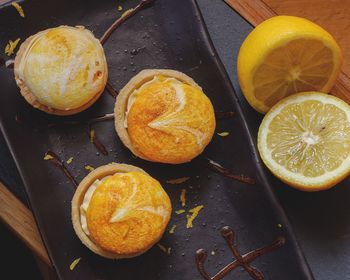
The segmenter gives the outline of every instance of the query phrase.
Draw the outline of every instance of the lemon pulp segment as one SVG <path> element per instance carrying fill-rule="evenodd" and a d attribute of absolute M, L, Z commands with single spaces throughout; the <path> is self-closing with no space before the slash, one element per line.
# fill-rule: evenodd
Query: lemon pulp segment
<path fill-rule="evenodd" d="M 319 41 L 311 39 L 298 39 L 287 43 L 286 45 L 282 46 L 268 54 L 263 63 L 258 67 L 253 76 L 254 96 L 266 106 L 271 107 L 284 97 L 298 92 L 313 91 L 322 88 L 326 85 L 334 67 L 333 55 L 331 50 Z"/>
<path fill-rule="evenodd" d="M 329 187 L 337 183 L 349 173 L 350 169 L 350 108 L 346 103 L 335 97 L 320 93 L 307 92 L 290 96 L 276 104 L 265 117 L 259 129 L 258 142 L 258 148 L 264 162 L 273 173 L 289 184 L 303 188 L 314 185 L 315 190 Z"/>

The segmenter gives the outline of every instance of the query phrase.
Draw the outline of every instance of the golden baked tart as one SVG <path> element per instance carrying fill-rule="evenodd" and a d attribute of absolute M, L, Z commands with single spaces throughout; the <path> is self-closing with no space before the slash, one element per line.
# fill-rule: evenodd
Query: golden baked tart
<path fill-rule="evenodd" d="M 86 109 L 96 101 L 103 91 L 107 82 L 108 73 L 107 64 L 103 48 L 101 44 L 90 31 L 81 26 L 74 27 L 66 26 L 59 26 L 59 27 L 47 29 L 29 37 L 24 42 L 20 47 L 15 59 L 14 70 L 16 81 L 24 98 L 34 107 L 51 114 L 60 115 L 71 115 L 82 111 Z"/>
<path fill-rule="evenodd" d="M 107 258 L 116 259 L 135 257 L 147 251 L 162 237 L 170 218 L 172 209 L 170 199 L 158 181 L 153 178 L 141 169 L 130 165 L 112 163 L 93 170 L 80 183 L 72 199 L 72 221 L 75 232 L 83 243 L 95 253 Z"/>
<path fill-rule="evenodd" d="M 134 155 L 149 161 L 174 164 L 188 162 L 200 154 L 212 139 L 216 124 L 214 110 L 211 102 L 194 80 L 188 76 L 178 71 L 161 69 L 149 69 L 142 71 L 130 80 L 120 92 L 115 105 L 115 125 L 117 133 L 125 146 L 129 148 Z"/>

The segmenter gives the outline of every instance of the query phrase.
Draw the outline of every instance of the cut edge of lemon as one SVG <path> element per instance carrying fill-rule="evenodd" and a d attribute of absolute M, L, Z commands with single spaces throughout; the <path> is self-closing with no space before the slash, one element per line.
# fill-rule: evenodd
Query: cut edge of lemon
<path fill-rule="evenodd" d="M 334 96 L 319 92 L 303 92 L 301 93 L 297 93 L 283 99 L 273 106 L 265 116 L 259 128 L 258 135 L 258 150 L 264 163 L 272 173 L 282 181 L 291 186 L 300 190 L 312 192 L 313 191 L 325 190 L 332 187 L 347 177 L 350 173 L 350 154 L 336 169 L 327 172 L 320 176 L 314 177 L 308 177 L 304 175 L 290 171 L 283 166 L 279 164 L 272 158 L 270 150 L 267 147 L 267 137 L 269 130 L 269 126 L 271 122 L 287 105 L 299 103 L 310 100 L 314 100 L 319 101 L 325 104 L 332 104 L 344 111 L 347 117 L 347 120 L 350 121 L 350 106 L 342 100 Z"/>
<path fill-rule="evenodd" d="M 320 92 L 328 93 L 334 85 L 337 77 L 340 71 L 343 59 L 341 50 L 338 44 L 332 35 L 321 27 L 310 21 L 305 19 L 291 16 L 277 16 L 265 21 L 259 25 L 251 32 L 243 43 L 238 54 L 237 71 L 239 83 L 243 93 L 249 104 L 257 111 L 263 114 L 267 113 L 271 107 L 266 104 L 255 97 L 255 87 L 253 84 L 253 80 L 255 73 L 259 66 L 265 64 L 266 58 L 269 55 L 275 50 L 288 44 L 296 40 L 305 39 L 315 40 L 320 42 L 333 53 L 333 69 L 327 80 L 326 84 L 322 87 L 315 89 Z M 279 27 L 275 28 L 272 24 L 280 22 L 286 25 L 286 19 L 291 21 L 292 25 L 297 25 L 290 28 L 289 32 L 284 31 Z M 271 38 L 264 38 L 269 34 L 266 34 L 267 27 L 272 28 Z M 268 40 L 270 41 L 260 42 L 260 46 L 256 46 L 260 40 Z M 306 24 L 305 30 L 299 29 L 303 26 L 300 24 Z"/>

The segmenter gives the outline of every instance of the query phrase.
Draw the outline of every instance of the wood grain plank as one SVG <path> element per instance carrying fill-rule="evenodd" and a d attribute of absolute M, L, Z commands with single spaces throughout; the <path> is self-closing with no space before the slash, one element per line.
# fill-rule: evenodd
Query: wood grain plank
<path fill-rule="evenodd" d="M 350 50 L 350 35 L 349 31 L 350 23 L 350 1 L 336 0 L 286 0 L 282 1 L 278 0 L 223 0 L 249 22 L 255 26 L 267 19 L 278 14 L 299 16 L 307 18 L 322 26 L 326 29 L 335 37 L 343 51 L 343 57 L 344 55 L 342 70 L 333 89 L 331 90 L 331 94 L 335 95 L 350 104 Z"/>
<path fill-rule="evenodd" d="M 275 11 L 273 10 L 267 5 L 262 1 L 258 0 L 224 0 L 225 2 L 235 10 L 250 23 L 255 26 L 259 24 L 263 21 L 273 16 L 277 15 Z"/>
<path fill-rule="evenodd" d="M 21 240 L 33 251 L 36 256 L 49 266 L 52 267 L 52 265 L 45 248 L 36 224 L 32 212 L 19 200 L 0 182 L 0 218 Z"/>

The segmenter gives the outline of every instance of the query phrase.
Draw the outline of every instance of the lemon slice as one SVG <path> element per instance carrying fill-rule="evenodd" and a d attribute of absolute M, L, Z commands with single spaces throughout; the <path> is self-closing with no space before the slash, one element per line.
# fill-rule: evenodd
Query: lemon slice
<path fill-rule="evenodd" d="M 319 92 L 304 92 L 287 97 L 275 105 L 265 116 L 260 126 L 258 136 L 258 149 L 263 161 L 273 174 L 289 185 L 302 190 L 309 191 L 323 190 L 333 186 L 350 174 L 350 106 L 339 98 Z"/>
<path fill-rule="evenodd" d="M 334 84 L 340 69 L 342 58 L 340 48 L 334 39 L 329 33 L 319 26 L 305 19 L 291 16 L 277 16 L 263 22 L 254 29 L 248 36 L 243 43 L 239 52 L 237 64 L 237 69 L 240 86 L 247 100 L 253 108 L 262 113 L 266 113 L 270 108 L 280 100 L 285 97 L 295 93 L 309 91 L 318 91 L 328 93 Z"/>

